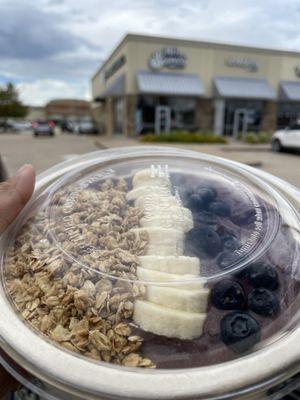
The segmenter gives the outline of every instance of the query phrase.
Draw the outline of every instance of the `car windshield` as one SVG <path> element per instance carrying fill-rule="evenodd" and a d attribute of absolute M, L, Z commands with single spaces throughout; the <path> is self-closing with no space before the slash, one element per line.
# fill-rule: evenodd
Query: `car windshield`
<path fill-rule="evenodd" d="M 292 125 L 288 128 L 291 130 L 300 130 L 300 124 L 295 124 L 293 125 Z"/>

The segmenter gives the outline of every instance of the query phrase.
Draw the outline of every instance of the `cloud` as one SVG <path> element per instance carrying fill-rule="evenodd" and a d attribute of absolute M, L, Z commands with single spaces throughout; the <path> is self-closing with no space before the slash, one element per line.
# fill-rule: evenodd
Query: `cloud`
<path fill-rule="evenodd" d="M 59 54 L 72 52 L 80 47 L 94 48 L 94 46 L 86 39 L 77 36 L 69 32 L 61 26 L 64 20 L 58 13 L 42 11 L 26 2 L 27 3 L 19 3 L 17 8 L 11 3 L 0 5 L 1 24 L 0 27 L 0 58 L 29 59 L 33 60 L 47 58 Z"/>
<path fill-rule="evenodd" d="M 18 91 L 20 95 L 20 99 L 26 104 L 33 105 L 37 105 L 44 104 L 51 100 L 59 98 L 70 98 L 87 99 L 89 98 L 89 94 L 85 85 L 78 85 L 70 84 L 64 81 L 56 80 L 46 79 L 44 80 L 38 80 L 34 82 L 30 83 L 27 82 L 19 83 L 16 86 Z"/>
<path fill-rule="evenodd" d="M 215 41 L 227 42 L 258 46 L 300 50 L 300 33 L 298 27 L 300 12 L 300 0 L 226 0 L 150 0 L 116 0 L 109 2 L 102 0 L 30 0 L 0 0 L 1 23 L 0 28 L 0 76 L 12 79 L 17 83 L 24 99 L 32 104 L 63 96 L 65 90 L 68 95 L 85 96 L 89 89 L 91 76 L 127 32 L 134 32 Z"/>

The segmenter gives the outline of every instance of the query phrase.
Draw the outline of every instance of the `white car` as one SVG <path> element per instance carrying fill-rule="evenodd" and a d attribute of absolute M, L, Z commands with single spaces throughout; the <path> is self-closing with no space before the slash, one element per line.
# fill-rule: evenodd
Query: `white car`
<path fill-rule="evenodd" d="M 292 125 L 282 130 L 279 130 L 274 133 L 271 140 L 271 143 L 273 151 L 281 151 L 286 148 L 287 149 L 289 148 L 300 149 L 300 123 L 299 123 Z"/>

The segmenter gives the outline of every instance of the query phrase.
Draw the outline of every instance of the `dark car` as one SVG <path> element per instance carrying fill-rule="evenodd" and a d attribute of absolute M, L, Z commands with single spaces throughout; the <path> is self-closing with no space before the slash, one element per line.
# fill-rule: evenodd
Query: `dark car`
<path fill-rule="evenodd" d="M 39 120 L 32 123 L 33 132 L 34 136 L 45 135 L 54 136 L 54 131 L 55 125 L 53 121 L 41 120 Z"/>

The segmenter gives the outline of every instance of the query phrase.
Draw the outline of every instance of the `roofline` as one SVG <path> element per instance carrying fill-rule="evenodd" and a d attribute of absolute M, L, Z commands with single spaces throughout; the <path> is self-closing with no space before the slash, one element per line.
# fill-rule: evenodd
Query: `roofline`
<path fill-rule="evenodd" d="M 94 80 L 99 73 L 107 64 L 117 52 L 128 40 L 128 39 L 131 35 L 132 34 L 127 34 L 122 37 L 122 38 L 118 43 L 117 45 L 112 51 L 106 59 L 96 71 L 93 75 L 91 79 Z"/>
<path fill-rule="evenodd" d="M 217 42 L 206 40 L 205 41 L 193 39 L 181 38 L 172 36 L 150 35 L 141 34 L 135 33 L 127 33 L 119 42 L 117 45 L 109 55 L 105 62 L 99 67 L 92 77 L 92 81 L 107 64 L 117 52 L 126 42 L 131 41 L 143 41 L 152 42 L 156 41 L 160 39 L 169 42 L 173 44 L 173 42 L 190 45 L 197 47 L 199 46 L 211 48 L 224 48 L 236 50 L 253 51 L 264 53 L 276 54 L 281 55 L 287 55 L 300 56 L 300 51 L 287 50 L 279 48 L 270 48 L 255 46 L 246 45 L 229 42 Z"/>
<path fill-rule="evenodd" d="M 85 102 L 89 103 L 91 101 L 89 100 L 77 98 L 57 98 L 55 99 L 50 100 L 45 104 L 48 104 L 52 102 L 61 102 L 70 101 L 81 102 Z"/>

